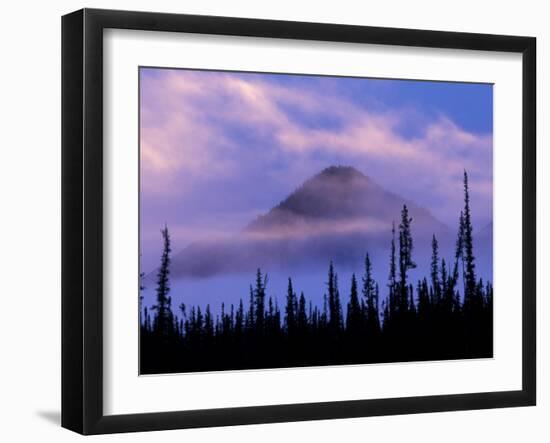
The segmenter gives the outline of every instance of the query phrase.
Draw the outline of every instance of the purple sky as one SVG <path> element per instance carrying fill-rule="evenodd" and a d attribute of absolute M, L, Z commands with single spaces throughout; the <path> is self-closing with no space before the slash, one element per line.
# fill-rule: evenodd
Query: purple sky
<path fill-rule="evenodd" d="M 267 211 L 287 196 L 305 180 L 330 165 L 352 165 L 386 189 L 425 207 L 454 230 L 462 202 L 460 188 L 463 168 L 469 171 L 474 222 L 480 228 L 492 221 L 492 150 L 493 102 L 492 85 L 289 75 L 218 72 L 148 68 L 140 68 L 141 215 L 141 270 L 149 272 L 157 265 L 161 246 L 159 229 L 166 222 L 170 227 L 174 252 L 178 252 L 191 242 L 239 231 L 255 217 Z"/>

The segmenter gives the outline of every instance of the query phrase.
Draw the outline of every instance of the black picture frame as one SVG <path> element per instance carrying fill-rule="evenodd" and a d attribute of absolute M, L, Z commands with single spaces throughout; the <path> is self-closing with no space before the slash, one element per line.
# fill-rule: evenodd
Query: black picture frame
<path fill-rule="evenodd" d="M 64 16 L 62 20 L 62 426 L 82 434 L 95 434 L 312 420 L 536 405 L 536 395 L 536 38 L 403 29 L 173 14 L 83 9 Z M 508 52 L 522 54 L 523 75 L 522 120 L 523 221 L 522 339 L 522 390 L 511 391 L 311 403 L 120 415 L 103 415 L 103 302 L 102 298 L 103 236 L 103 184 L 102 180 L 103 138 L 103 30 L 108 28 L 307 40 Z"/>

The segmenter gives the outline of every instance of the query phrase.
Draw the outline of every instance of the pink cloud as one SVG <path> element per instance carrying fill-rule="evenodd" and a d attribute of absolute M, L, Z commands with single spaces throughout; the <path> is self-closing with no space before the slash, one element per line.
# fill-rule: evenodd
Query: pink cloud
<path fill-rule="evenodd" d="M 436 214 L 460 207 L 461 195 L 457 190 L 457 180 L 466 168 L 472 177 L 472 191 L 481 210 L 492 204 L 492 171 L 487 170 L 487 164 L 492 164 L 492 135 L 469 133 L 444 116 L 428 122 L 416 137 L 404 137 L 397 128 L 410 117 L 405 109 L 391 114 L 371 111 L 357 106 L 334 94 L 293 88 L 228 73 L 206 73 L 194 71 L 165 70 L 156 76 L 145 77 L 142 86 L 141 140 L 142 170 L 147 185 L 143 189 L 144 193 L 192 191 L 194 180 L 207 179 L 210 174 L 227 175 L 242 173 L 243 165 L 236 142 L 226 131 L 226 124 L 236 125 L 269 141 L 260 148 L 280 151 L 293 156 L 296 162 L 312 162 L 316 153 L 333 153 L 347 158 L 363 169 L 366 174 L 376 175 L 375 165 L 388 161 L 407 198 L 428 191 L 441 197 L 442 206 L 433 210 Z M 288 108 L 307 114 L 328 116 L 342 122 L 337 129 L 312 128 L 291 117 Z M 292 165 L 293 173 L 301 166 Z M 174 190 L 175 180 L 179 186 Z"/>

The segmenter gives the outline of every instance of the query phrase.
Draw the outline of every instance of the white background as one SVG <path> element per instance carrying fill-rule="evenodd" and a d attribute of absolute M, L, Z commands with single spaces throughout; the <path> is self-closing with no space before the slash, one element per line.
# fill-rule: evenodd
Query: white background
<path fill-rule="evenodd" d="M 420 0 L 373 3 L 340 0 L 324 4 L 318 1 L 289 1 L 267 2 L 231 0 L 193 2 L 95 1 L 84 3 L 73 1 L 10 3 L 3 5 L 1 35 L 2 68 L 0 72 L 1 159 L 0 164 L 1 215 L 0 220 L 0 267 L 2 275 L 0 337 L 0 437 L 5 441 L 71 441 L 82 438 L 58 427 L 60 403 L 60 44 L 60 15 L 83 6 L 240 16 L 478 32 L 533 35 L 538 37 L 538 97 L 539 195 L 548 195 L 550 181 L 542 176 L 550 167 L 541 150 L 545 133 L 542 123 L 550 119 L 543 109 L 550 101 L 549 91 L 543 88 L 542 79 L 549 76 L 550 35 L 544 3 L 532 1 L 484 3 L 466 0 L 459 3 Z M 93 440 L 150 441 L 214 441 L 222 439 L 226 442 L 300 440 L 332 441 L 344 438 L 349 441 L 381 441 L 463 442 L 469 440 L 546 442 L 550 437 L 550 388 L 545 376 L 550 369 L 549 353 L 545 348 L 550 337 L 550 323 L 543 323 L 548 307 L 543 295 L 550 289 L 550 283 L 539 280 L 539 406 L 532 408 L 446 413 L 185 431 L 178 431 L 98 437 Z M 549 264 L 550 243 L 548 235 L 540 232 L 539 245 L 545 252 L 539 252 L 539 275 Z M 550 200 L 539 198 L 539 227 L 549 221 Z"/>

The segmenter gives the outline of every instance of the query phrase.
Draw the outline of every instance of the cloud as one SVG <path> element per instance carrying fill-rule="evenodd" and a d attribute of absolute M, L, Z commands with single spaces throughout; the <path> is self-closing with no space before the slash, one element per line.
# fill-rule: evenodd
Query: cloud
<path fill-rule="evenodd" d="M 464 168 L 470 173 L 474 206 L 477 214 L 487 213 L 492 205 L 492 134 L 474 134 L 461 128 L 445 114 L 432 119 L 424 118 L 412 137 L 400 129 L 413 118 L 407 110 L 376 111 L 360 106 L 330 90 L 283 84 L 270 76 L 177 70 L 157 70 L 153 76 L 142 70 L 141 109 L 141 128 L 142 192 L 146 194 L 193 192 L 197 185 L 214 177 L 233 177 L 273 163 L 285 165 L 274 171 L 264 168 L 266 176 L 272 173 L 282 181 L 289 180 L 294 184 L 307 178 L 314 168 L 323 167 L 333 158 L 348 162 L 393 191 L 422 204 L 429 194 L 433 212 L 446 222 L 461 204 L 461 179 Z"/>

